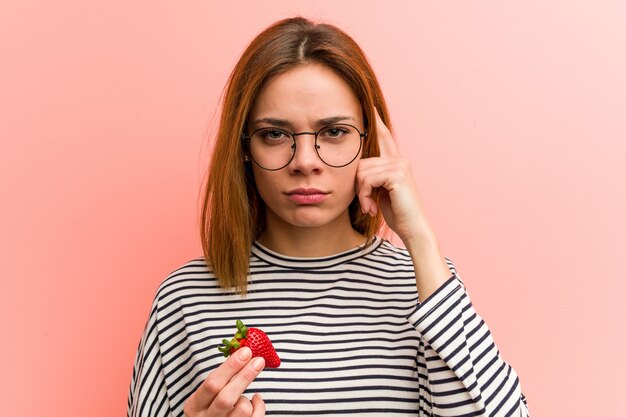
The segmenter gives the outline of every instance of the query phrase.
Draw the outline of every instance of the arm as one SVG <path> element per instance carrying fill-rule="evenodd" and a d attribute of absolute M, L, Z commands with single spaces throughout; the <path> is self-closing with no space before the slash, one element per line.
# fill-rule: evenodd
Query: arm
<path fill-rule="evenodd" d="M 476 313 L 462 283 L 453 268 L 442 254 L 435 234 L 428 221 L 407 160 L 401 156 L 389 131 L 376 111 L 376 128 L 380 157 L 361 159 L 357 176 L 357 188 L 362 210 L 373 215 L 382 210 L 386 223 L 402 240 L 411 256 L 414 268 L 419 301 L 415 311 L 407 317 L 421 335 L 419 348 L 418 363 L 422 365 L 420 371 L 420 413 L 427 413 L 431 408 L 436 410 L 436 415 L 449 416 L 487 415 L 492 416 L 528 416 L 525 399 L 520 390 L 519 380 L 514 370 L 502 360 L 485 323 Z M 380 196 L 377 202 L 372 196 L 374 189 L 380 189 Z"/>
<path fill-rule="evenodd" d="M 488 327 L 475 310 L 465 288 L 452 263 L 447 261 L 452 276 L 423 302 L 418 305 L 408 319 L 414 325 L 421 337 L 419 364 L 424 375 L 420 380 L 420 390 L 435 414 L 445 416 L 474 415 L 528 417 L 529 413 L 525 397 L 521 392 L 520 382 L 514 369 L 501 358 Z"/>

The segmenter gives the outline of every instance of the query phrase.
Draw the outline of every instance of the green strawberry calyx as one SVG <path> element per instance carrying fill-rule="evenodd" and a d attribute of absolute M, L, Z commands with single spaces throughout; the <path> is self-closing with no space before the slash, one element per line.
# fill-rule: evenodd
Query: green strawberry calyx
<path fill-rule="evenodd" d="M 227 357 L 236 350 L 240 348 L 241 346 L 240 340 L 247 338 L 248 329 L 241 320 L 237 320 L 236 323 L 237 331 L 234 336 L 230 341 L 227 339 L 223 339 L 222 342 L 223 345 L 218 347 L 218 350 L 223 353 L 224 357 Z"/>

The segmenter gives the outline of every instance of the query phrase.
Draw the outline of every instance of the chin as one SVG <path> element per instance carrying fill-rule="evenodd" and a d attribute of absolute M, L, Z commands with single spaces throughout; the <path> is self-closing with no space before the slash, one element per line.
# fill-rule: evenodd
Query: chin
<path fill-rule="evenodd" d="M 282 219 L 291 225 L 297 227 L 310 228 L 321 227 L 326 225 L 333 221 L 332 219 L 322 218 L 315 216 L 297 216 L 299 217 L 288 219 Z"/>
<path fill-rule="evenodd" d="M 277 217 L 282 221 L 294 227 L 313 228 L 322 227 L 338 221 L 342 217 L 340 213 L 333 214 L 329 213 L 324 210 L 316 209 L 312 207 L 305 207 L 307 208 L 302 208 L 290 213 L 285 213 L 285 215 L 278 215 Z"/>

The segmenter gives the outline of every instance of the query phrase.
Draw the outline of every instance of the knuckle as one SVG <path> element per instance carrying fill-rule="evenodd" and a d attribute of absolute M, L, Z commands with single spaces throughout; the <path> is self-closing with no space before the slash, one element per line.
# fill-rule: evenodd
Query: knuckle
<path fill-rule="evenodd" d="M 189 400 L 186 400 L 183 406 L 183 414 L 185 417 L 189 417 L 193 415 L 192 413 L 193 413 Z"/>
<path fill-rule="evenodd" d="M 218 382 L 214 379 L 210 377 L 209 377 L 204 380 L 204 381 L 202 385 L 203 389 L 210 394 L 214 396 L 218 394 L 222 388 Z"/>
<path fill-rule="evenodd" d="M 235 404 L 235 400 L 222 392 L 218 395 L 215 398 L 212 403 L 212 406 L 221 411 L 226 411 L 232 409 Z"/>

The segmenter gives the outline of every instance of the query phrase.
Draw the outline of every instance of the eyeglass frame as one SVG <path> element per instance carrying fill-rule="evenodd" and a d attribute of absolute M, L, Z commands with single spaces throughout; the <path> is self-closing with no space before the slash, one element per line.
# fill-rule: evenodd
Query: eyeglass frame
<path fill-rule="evenodd" d="M 363 140 L 367 137 L 368 133 L 367 128 L 363 133 L 355 126 L 345 123 L 335 123 L 323 127 L 317 131 L 313 132 L 291 132 L 285 129 L 271 126 L 263 127 L 256 129 L 249 135 L 242 133 L 241 136 L 242 140 L 247 141 L 247 152 L 254 163 L 261 168 L 268 171 L 277 171 L 282 169 L 289 165 L 295 156 L 297 149 L 297 143 L 294 137 L 301 135 L 314 135 L 315 139 L 314 148 L 319 159 L 326 165 L 333 168 L 342 168 L 352 163 L 358 156 L 363 147 Z M 254 158 L 249 150 L 252 137 L 255 133 L 264 129 L 275 129 L 285 133 L 289 134 L 292 140 L 292 147 L 293 151 L 291 156 L 287 163 L 280 167 L 271 169 L 263 166 L 258 162 Z M 319 154 L 319 145 L 317 144 L 318 134 L 325 129 L 331 128 L 334 126 L 349 126 L 355 129 L 359 134 L 359 148 L 353 158 L 348 163 L 341 165 L 332 165 L 326 162 Z"/>

